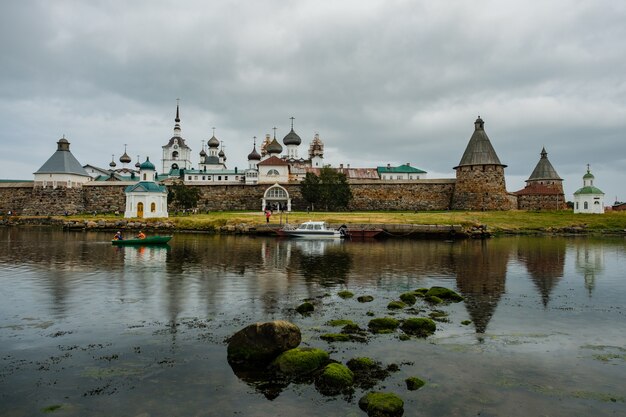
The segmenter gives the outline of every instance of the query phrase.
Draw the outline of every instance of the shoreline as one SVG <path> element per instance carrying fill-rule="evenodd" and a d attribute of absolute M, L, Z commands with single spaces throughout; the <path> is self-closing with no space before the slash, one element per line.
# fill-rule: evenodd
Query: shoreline
<path fill-rule="evenodd" d="M 626 236 L 626 213 L 620 212 L 607 215 L 614 218 L 607 222 L 599 216 L 608 216 L 595 214 L 597 222 L 574 222 L 582 218 L 571 213 L 559 214 L 566 221 L 554 221 L 554 213 L 509 212 L 512 216 L 502 216 L 502 212 L 456 213 L 367 213 L 291 213 L 291 224 L 299 223 L 310 216 L 328 222 L 331 227 L 336 228 L 343 224 L 355 229 L 382 229 L 381 238 L 421 238 L 448 239 L 485 238 L 503 236 Z M 288 217 L 278 219 L 267 224 L 259 213 L 214 213 L 205 215 L 188 215 L 157 219 L 127 219 L 112 215 L 94 216 L 6 216 L 0 219 L 0 226 L 10 227 L 19 226 L 45 226 L 59 228 L 70 231 L 101 231 L 114 232 L 118 230 L 134 231 L 141 229 L 151 232 L 172 232 L 262 236 L 277 236 L 276 231 L 287 223 Z M 436 219 L 443 216 L 445 221 L 422 223 L 411 222 L 401 223 L 397 220 L 419 220 L 423 217 Z M 523 224 L 528 216 L 541 219 L 545 224 L 538 228 L 536 221 Z M 514 227 L 507 227 L 496 220 L 505 217 Z M 355 218 L 362 219 L 367 218 L 367 222 L 354 222 Z M 449 223 L 450 219 L 463 220 L 456 223 Z"/>

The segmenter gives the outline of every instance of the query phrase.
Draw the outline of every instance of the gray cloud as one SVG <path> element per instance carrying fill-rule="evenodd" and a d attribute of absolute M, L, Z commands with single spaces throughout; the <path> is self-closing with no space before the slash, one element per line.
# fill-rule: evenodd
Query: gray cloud
<path fill-rule="evenodd" d="M 564 177 L 567 197 L 580 186 L 586 164 L 591 162 L 597 185 L 607 193 L 607 202 L 616 196 L 625 201 L 626 146 L 623 139 L 626 126 L 626 45 L 620 40 L 626 38 L 626 6 L 622 2 L 561 0 L 542 3 L 486 1 L 472 2 L 354 1 L 330 2 L 240 1 L 91 1 L 27 1 L 4 4 L 0 24 L 0 46 L 3 58 L 0 75 L 0 118 L 4 124 L 0 139 L 6 151 L 2 157 L 1 178 L 29 178 L 56 148 L 55 141 L 64 133 L 71 140 L 73 152 L 81 162 L 104 166 L 128 144 L 128 154 L 160 159 L 161 146 L 171 137 L 176 98 L 180 96 L 183 135 L 196 153 L 215 125 L 217 136 L 224 141 L 230 166 L 246 166 L 245 158 L 252 147 L 252 136 L 262 137 L 276 125 L 280 139 L 289 131 L 289 117 L 296 116 L 295 127 L 306 145 L 317 131 L 327 145 L 326 160 L 332 163 L 350 163 L 355 166 L 410 162 L 432 173 L 451 177 L 472 132 L 474 118 L 479 114 L 485 119 L 487 132 L 507 170 L 509 191 L 520 189 L 536 163 L 543 145 L 560 176 Z"/>

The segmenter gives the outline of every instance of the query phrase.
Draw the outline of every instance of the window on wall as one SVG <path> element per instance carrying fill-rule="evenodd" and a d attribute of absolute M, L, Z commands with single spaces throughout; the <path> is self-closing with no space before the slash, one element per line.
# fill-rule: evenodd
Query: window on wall
<path fill-rule="evenodd" d="M 173 153 L 172 151 L 172 159 L 177 159 L 179 155 L 178 151 L 174 151 Z"/>
<path fill-rule="evenodd" d="M 588 209 L 588 202 L 585 201 L 584 204 L 584 209 Z"/>
<path fill-rule="evenodd" d="M 287 199 L 287 194 L 285 190 L 281 188 L 278 187 L 274 187 L 267 190 L 266 197 L 268 199 Z"/>
<path fill-rule="evenodd" d="M 279 173 L 276 169 L 272 169 L 268 171 L 267 175 L 270 176 L 278 176 L 279 174 Z"/>
<path fill-rule="evenodd" d="M 150 211 L 153 213 L 157 212 L 156 211 L 156 203 L 154 202 L 152 202 L 150 207 Z"/>
<path fill-rule="evenodd" d="M 574 203 L 576 204 L 576 209 L 579 209 L 579 203 L 578 202 Z"/>

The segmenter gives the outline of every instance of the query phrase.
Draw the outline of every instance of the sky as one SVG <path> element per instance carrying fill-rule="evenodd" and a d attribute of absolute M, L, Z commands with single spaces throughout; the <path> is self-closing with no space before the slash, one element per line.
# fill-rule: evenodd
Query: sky
<path fill-rule="evenodd" d="M 33 179 L 33 174 L 55 152 L 57 140 L 65 134 L 78 161 L 107 169 L 113 156 L 117 163 L 125 148 L 134 161 L 148 156 L 159 168 L 163 147 L 172 136 L 177 98 L 180 102 L 181 134 L 193 151 L 192 163 L 197 166 L 202 143 L 215 134 L 224 144 L 228 168 L 246 168 L 255 135 L 259 141 L 275 127 L 279 142 L 289 132 L 291 120 L 303 142 L 298 153 L 304 157 L 316 132 L 325 144 L 325 161 L 334 166 L 370 167 L 408 163 L 428 172 L 428 178 L 452 178 L 470 137 L 478 114 L 484 119 L 486 132 L 504 165 L 508 191 L 520 190 L 538 162 L 542 146 L 563 181 L 567 200 L 572 200 L 589 163 L 607 204 L 626 197 L 626 2 L 609 0 L 494 1 L 302 0 L 219 0 L 47 1 L 23 0 L 3 3 L 0 19 L 0 146 L 0 179 Z"/>

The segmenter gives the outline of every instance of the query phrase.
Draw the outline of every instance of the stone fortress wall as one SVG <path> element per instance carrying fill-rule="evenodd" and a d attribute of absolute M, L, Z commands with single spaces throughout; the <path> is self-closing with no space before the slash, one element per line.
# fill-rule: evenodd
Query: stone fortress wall
<path fill-rule="evenodd" d="M 90 183 L 79 187 L 67 188 L 35 187 L 33 183 L 0 183 L 0 212 L 7 213 L 10 209 L 14 214 L 29 215 L 61 215 L 67 213 L 123 213 L 125 208 L 125 198 L 124 189 L 129 184 L 117 182 L 113 183 Z M 351 184 L 353 199 L 348 209 L 359 211 L 379 210 L 404 211 L 450 210 L 455 184 L 455 179 L 429 179 L 427 180 L 401 181 L 386 183 L 379 181 L 357 181 Z M 200 190 L 198 208 L 199 212 L 238 210 L 261 211 L 262 199 L 268 185 L 199 185 L 194 187 Z M 308 204 L 301 196 L 299 184 L 282 184 L 292 200 L 292 210 L 305 211 Z"/>

